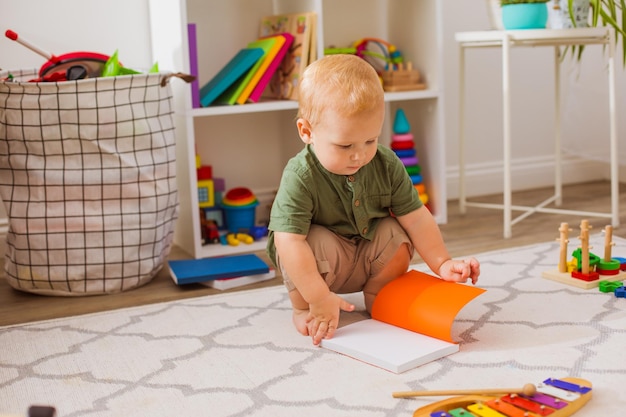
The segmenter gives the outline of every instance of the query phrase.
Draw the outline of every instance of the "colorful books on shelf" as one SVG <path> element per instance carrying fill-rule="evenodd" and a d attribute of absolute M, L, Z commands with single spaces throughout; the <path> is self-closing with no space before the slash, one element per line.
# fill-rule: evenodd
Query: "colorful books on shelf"
<path fill-rule="evenodd" d="M 259 39 L 249 43 L 246 48 L 241 50 L 207 83 L 199 91 L 199 101 L 201 106 L 255 103 L 266 97 L 270 99 L 297 99 L 297 86 L 300 75 L 309 63 L 317 58 L 315 29 L 316 17 L 314 12 L 269 16 L 262 19 Z M 197 66 L 197 57 L 194 26 L 190 24 L 188 28 L 190 67 Z"/>
<path fill-rule="evenodd" d="M 244 86 L 236 101 L 239 104 L 245 104 L 253 90 L 257 85 L 263 75 L 267 70 L 284 44 L 286 39 L 282 36 L 269 36 L 271 37 L 262 38 L 256 41 L 257 42 L 270 45 L 258 68 L 254 72 L 251 77 Z"/>
<path fill-rule="evenodd" d="M 254 64 L 261 59 L 265 52 L 262 48 L 244 48 L 237 52 L 219 72 L 207 83 L 200 89 L 200 101 L 202 106 L 206 107 L 212 104 L 216 99 L 250 70 Z"/>
<path fill-rule="evenodd" d="M 272 78 L 280 66 L 288 51 L 293 43 L 294 38 L 292 34 L 288 33 L 274 35 L 283 39 L 282 45 L 275 56 L 269 64 L 267 68 L 261 76 L 258 82 L 250 94 L 247 100 L 254 103 L 259 102 L 260 99 L 263 93 L 269 85 Z"/>
<path fill-rule="evenodd" d="M 312 11 L 304 13 L 284 14 L 269 16 L 262 18 L 259 32 L 261 37 L 282 33 L 291 33 L 294 38 L 292 45 L 288 51 L 279 68 L 274 75 L 270 83 L 270 88 L 266 90 L 267 96 L 274 99 L 288 99 L 297 100 L 297 88 L 299 77 L 310 62 L 317 58 L 315 36 L 316 15 Z"/>
<path fill-rule="evenodd" d="M 229 88 L 216 100 L 216 104 L 244 104 L 248 102 L 258 102 L 263 92 L 268 85 L 272 76 L 279 67 L 293 41 L 293 36 L 288 33 L 282 33 L 257 39 L 257 40 L 248 44 L 248 48 L 261 47 L 264 51 L 264 56 L 241 78 Z"/>
<path fill-rule="evenodd" d="M 212 280 L 252 276 L 270 273 L 270 268 L 261 258 L 254 254 L 236 255 L 198 259 L 178 260 L 172 260 L 168 261 L 168 265 L 171 277 L 176 284 L 181 285 L 196 283 L 201 283 Z"/>
<path fill-rule="evenodd" d="M 276 55 L 281 46 L 277 44 L 279 38 L 275 37 L 270 37 L 257 40 L 248 44 L 246 48 L 261 48 L 263 51 L 263 56 L 237 81 L 230 87 L 216 100 L 216 104 L 227 104 L 232 105 L 237 103 L 244 104 L 249 94 L 248 90 L 250 86 L 254 86 L 271 61 L 271 57 Z"/>
<path fill-rule="evenodd" d="M 333 338 L 322 340 L 321 346 L 395 373 L 401 373 L 459 351 L 459 345 L 453 341 L 451 334 L 454 320 L 459 311 L 471 300 L 486 291 L 477 287 L 449 282 L 415 270 L 410 270 L 404 275 L 389 283 L 380 291 L 373 304 L 371 318 L 338 328 Z"/>
<path fill-rule="evenodd" d="M 218 279 L 201 282 L 200 284 L 213 288 L 220 290 L 226 290 L 239 287 L 246 285 L 257 283 L 265 281 L 270 280 L 276 277 L 276 271 L 272 268 L 268 273 L 252 275 L 230 278 Z"/>

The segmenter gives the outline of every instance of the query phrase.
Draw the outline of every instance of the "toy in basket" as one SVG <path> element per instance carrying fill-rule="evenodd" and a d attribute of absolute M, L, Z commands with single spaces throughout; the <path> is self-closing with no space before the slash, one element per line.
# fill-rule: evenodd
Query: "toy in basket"
<path fill-rule="evenodd" d="M 66 53 L 58 56 L 50 53 L 29 42 L 12 30 L 6 30 L 5 36 L 47 59 L 47 60 L 41 67 L 38 74 L 38 78 L 31 80 L 38 82 L 50 82 L 69 81 L 108 76 L 139 74 L 142 72 L 125 67 L 118 61 L 118 51 L 110 56 L 95 52 L 87 52 L 83 51 Z M 156 62 L 149 72 L 154 73 L 158 72 L 158 65 Z M 188 80 L 189 83 L 194 80 Z"/>
<path fill-rule="evenodd" d="M 397 392 L 392 395 L 397 398 L 420 396 L 453 395 L 457 396 L 419 408 L 414 412 L 413 417 L 467 417 L 471 416 L 490 417 L 513 417 L 536 416 L 565 417 L 572 415 L 586 404 L 591 398 L 591 383 L 584 379 L 568 377 L 560 379 L 549 378 L 537 385 L 527 384 L 521 389 L 483 389 L 455 391 L 419 391 Z"/>
<path fill-rule="evenodd" d="M 4 33 L 6 37 L 22 45 L 47 59 L 40 69 L 39 74 L 39 81 L 63 81 L 73 79 L 77 79 L 98 77 L 109 56 L 93 52 L 73 52 L 57 56 L 45 51 L 29 42 L 12 30 L 8 30 Z"/>

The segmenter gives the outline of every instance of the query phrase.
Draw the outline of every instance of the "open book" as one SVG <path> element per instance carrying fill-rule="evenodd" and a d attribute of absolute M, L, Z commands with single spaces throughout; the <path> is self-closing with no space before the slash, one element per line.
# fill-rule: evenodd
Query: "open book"
<path fill-rule="evenodd" d="M 472 286 L 449 282 L 415 270 L 410 271 L 386 285 L 379 293 L 374 302 L 371 319 L 364 320 L 339 328 L 332 339 L 324 339 L 320 346 L 396 373 L 400 373 L 446 356 L 459 351 L 459 345 L 452 340 L 451 333 L 453 322 L 459 311 L 471 300 L 486 290 Z"/>

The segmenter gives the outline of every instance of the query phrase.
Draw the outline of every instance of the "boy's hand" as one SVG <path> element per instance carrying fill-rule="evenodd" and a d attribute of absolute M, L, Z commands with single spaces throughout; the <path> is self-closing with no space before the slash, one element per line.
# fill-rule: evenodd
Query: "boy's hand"
<path fill-rule="evenodd" d="M 334 293 L 329 292 L 325 297 L 316 302 L 309 305 L 309 316 L 307 320 L 308 331 L 313 341 L 313 345 L 318 345 L 323 338 L 331 339 L 334 334 L 338 326 L 340 311 L 353 311 L 355 306 L 349 303 Z"/>
<path fill-rule="evenodd" d="M 454 260 L 446 260 L 440 267 L 439 274 L 443 280 L 466 283 L 469 278 L 472 282 L 475 285 L 480 274 L 480 264 L 474 257 L 460 261 Z"/>

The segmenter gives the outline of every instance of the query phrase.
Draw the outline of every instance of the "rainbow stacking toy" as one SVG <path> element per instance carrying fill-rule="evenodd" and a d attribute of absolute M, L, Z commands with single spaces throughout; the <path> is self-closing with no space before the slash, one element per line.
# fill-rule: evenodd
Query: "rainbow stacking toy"
<path fill-rule="evenodd" d="M 413 184 L 417 190 L 422 203 L 426 205 L 429 199 L 425 187 L 418 158 L 416 154 L 414 137 L 410 130 L 410 125 L 403 110 L 398 108 L 394 121 L 393 132 L 391 143 L 391 148 L 401 160 L 411 178 Z"/>
<path fill-rule="evenodd" d="M 221 205 L 226 217 L 225 222 L 229 231 L 233 233 L 246 232 L 254 226 L 255 222 L 255 210 L 259 203 L 255 195 L 248 188 L 240 187 L 228 191 L 222 200 Z"/>

